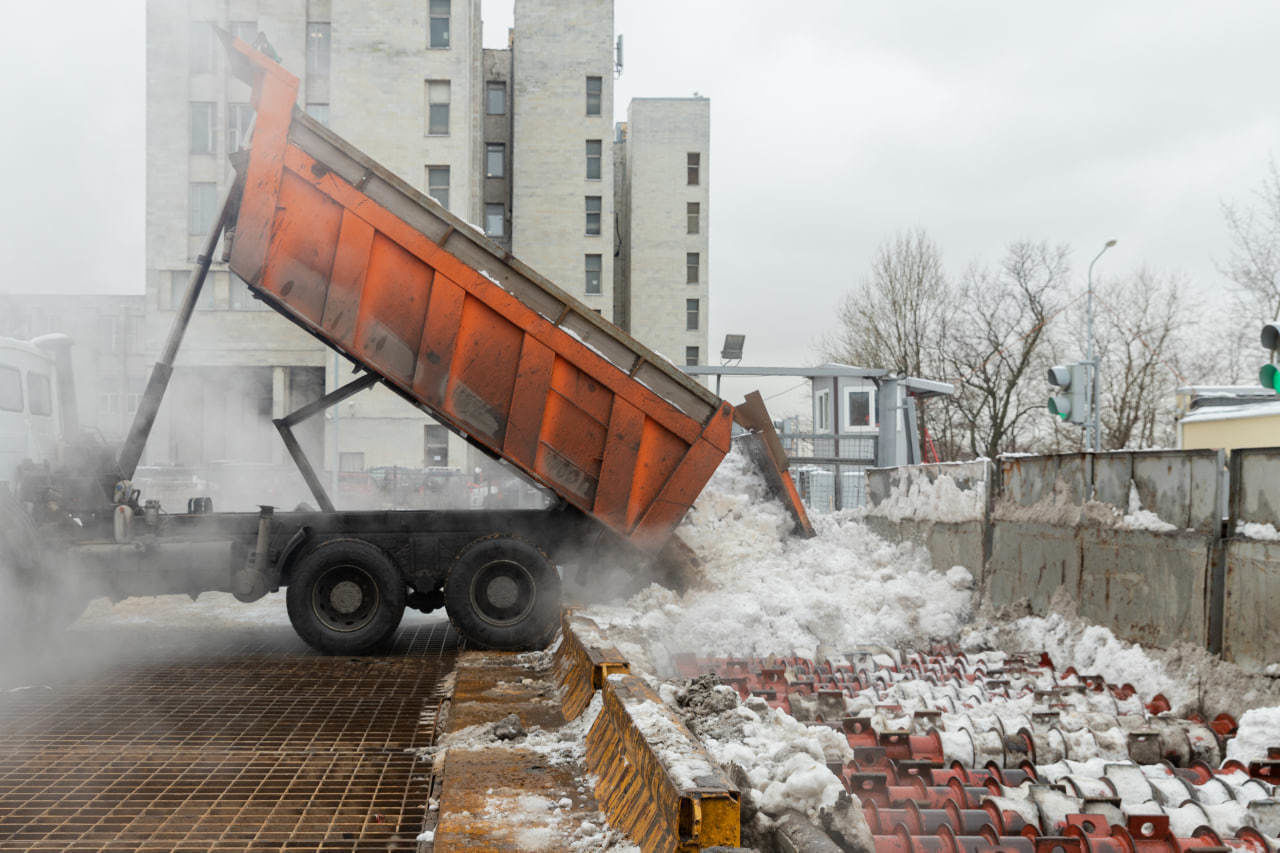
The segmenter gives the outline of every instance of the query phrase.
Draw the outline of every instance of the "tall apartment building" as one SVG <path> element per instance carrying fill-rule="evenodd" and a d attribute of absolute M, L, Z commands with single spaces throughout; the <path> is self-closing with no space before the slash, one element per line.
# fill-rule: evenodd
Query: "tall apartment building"
<path fill-rule="evenodd" d="M 248 87 L 230 77 L 215 25 L 252 42 L 260 33 L 301 81 L 300 107 L 603 314 L 674 360 L 705 358 L 707 273 L 706 228 L 708 111 L 705 99 L 691 100 L 695 139 L 662 123 L 686 120 L 683 98 L 633 104 L 627 193 L 640 205 L 633 211 L 619 209 L 613 126 L 615 63 L 613 0 L 516 0 L 513 27 L 505 50 L 482 49 L 480 0 L 148 0 L 148 140 L 146 342 L 158 352 L 193 263 L 233 175 L 226 156 L 245 144 L 251 121 Z M 191 328 L 146 462 L 198 465 L 231 456 L 285 465 L 286 459 L 269 421 L 349 379 L 333 353 L 256 301 L 225 265 L 216 262 Z M 375 387 L 305 425 L 304 447 L 327 467 L 352 471 L 389 464 L 471 466 L 479 460 L 470 447 L 386 390 Z M 681 184 L 690 151 L 701 157 L 701 184 Z M 633 221 L 631 264 L 623 263 L 628 241 L 620 222 Z M 699 204 L 698 234 L 691 234 L 687 203 Z"/>

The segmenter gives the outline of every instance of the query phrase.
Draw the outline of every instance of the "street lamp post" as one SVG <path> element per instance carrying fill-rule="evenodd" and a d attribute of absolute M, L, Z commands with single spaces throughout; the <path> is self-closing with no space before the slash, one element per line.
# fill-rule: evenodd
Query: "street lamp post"
<path fill-rule="evenodd" d="M 1087 309 L 1088 321 L 1087 362 L 1091 365 L 1092 377 L 1090 399 L 1090 414 L 1088 432 L 1088 446 L 1095 452 L 1100 451 L 1099 382 L 1100 366 L 1094 355 L 1094 318 L 1092 273 L 1094 265 L 1108 249 L 1116 245 L 1116 239 L 1109 239 L 1088 266 L 1088 290 Z"/>

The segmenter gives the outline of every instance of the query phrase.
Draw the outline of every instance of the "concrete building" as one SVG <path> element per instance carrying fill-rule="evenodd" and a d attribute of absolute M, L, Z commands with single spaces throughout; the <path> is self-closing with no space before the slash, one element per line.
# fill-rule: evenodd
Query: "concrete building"
<path fill-rule="evenodd" d="M 705 99 L 654 100 L 635 111 L 643 142 L 636 149 L 641 175 L 627 180 L 627 192 L 642 200 L 637 246 L 646 266 L 641 281 L 630 281 L 636 265 L 614 272 L 621 241 L 615 218 L 613 115 L 615 56 L 613 0 L 518 0 L 506 50 L 482 49 L 481 0 L 147 0 L 147 229 L 144 351 L 158 353 L 198 253 L 235 174 L 227 157 L 247 144 L 252 119 L 248 87 L 232 78 L 215 27 L 252 42 L 262 36 L 302 82 L 298 106 L 466 220 L 610 319 L 617 311 L 616 279 L 625 287 L 621 309 L 642 340 L 680 363 L 693 346 L 705 359 L 707 104 Z M 350 379 L 345 367 L 327 348 L 252 298 L 246 286 L 216 258 L 143 463 L 203 467 L 234 460 L 286 468 L 290 464 L 270 421 Z M 486 464 L 483 456 L 387 390 L 376 387 L 303 424 L 298 437 L 317 466 L 347 474 L 390 465 L 464 467 Z M 693 114 L 697 145 L 662 129 L 663 121 L 681 121 Z M 700 153 L 703 184 L 686 185 L 686 149 Z M 700 205 L 700 234 L 687 233 L 684 194 Z M 674 225 L 661 199 L 678 185 L 682 196 Z M 700 280 L 686 284 L 683 264 L 697 253 Z M 698 328 L 687 329 L 687 297 L 699 300 Z M 660 174 L 663 186 L 647 192 L 641 181 Z"/>
<path fill-rule="evenodd" d="M 627 123 L 618 127 L 616 160 L 623 174 L 615 179 L 619 208 L 620 251 L 615 279 L 617 309 L 622 323 L 634 336 L 675 363 L 683 365 L 707 364 L 711 354 L 708 349 L 710 267 L 709 263 L 710 101 L 703 97 L 684 98 L 636 98 L 629 105 Z"/>

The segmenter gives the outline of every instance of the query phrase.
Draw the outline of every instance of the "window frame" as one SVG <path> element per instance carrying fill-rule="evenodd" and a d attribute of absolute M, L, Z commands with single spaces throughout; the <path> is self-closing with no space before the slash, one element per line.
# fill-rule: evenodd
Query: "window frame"
<path fill-rule="evenodd" d="M 701 321 L 700 298 L 686 298 L 686 331 L 699 331 Z"/>
<path fill-rule="evenodd" d="M 505 171 L 506 147 L 505 143 L 485 142 L 485 178 L 502 179 L 506 177 Z M 498 170 L 495 174 L 491 169 L 492 163 L 491 157 L 496 153 L 498 156 Z"/>
<path fill-rule="evenodd" d="M 506 213 L 505 204 L 500 202 L 486 202 L 484 205 L 484 232 L 486 236 L 500 238 L 505 237 L 505 217 Z M 499 228 L 496 232 L 490 229 L 490 217 L 494 214 L 493 208 L 497 208 Z"/>
<path fill-rule="evenodd" d="M 451 48 L 451 0 L 428 0 L 428 12 L 427 45 L 428 49 L 437 50 L 446 50 Z M 436 43 L 436 23 L 443 20 L 445 27 L 442 44 Z M 442 1 L 448 10 L 442 15 L 433 8 Z"/>
<path fill-rule="evenodd" d="M 688 345 L 685 348 L 685 366 L 697 366 L 700 362 L 700 346 Z"/>
<path fill-rule="evenodd" d="M 207 155 L 216 153 L 216 145 L 217 107 L 216 102 L 200 101 L 190 101 L 189 106 L 189 153 L 196 155 Z M 196 148 L 196 117 L 201 112 L 205 113 L 204 148 Z"/>
<path fill-rule="evenodd" d="M 585 275 L 584 290 L 587 295 L 603 295 L 603 255 L 599 253 L 585 253 L 584 258 L 584 271 Z M 597 267 L 593 271 L 591 267 L 593 258 Z M 593 281 L 591 273 L 595 273 L 594 284 L 594 289 L 592 289 Z"/>
<path fill-rule="evenodd" d="M 846 430 L 857 430 L 874 428 L 876 424 L 874 412 L 874 393 L 871 388 L 845 388 L 845 400 L 843 425 Z M 853 399 L 855 395 L 863 396 L 866 400 L 866 422 L 858 424 L 853 423 Z"/>
<path fill-rule="evenodd" d="M 426 135 L 440 137 L 450 135 L 451 113 L 451 81 L 447 79 L 427 79 L 426 84 L 427 117 Z M 439 91 L 442 86 L 447 98 L 443 101 L 433 100 L 433 88 Z M 443 108 L 443 130 L 437 129 L 436 112 L 437 108 Z"/>
<path fill-rule="evenodd" d="M 828 387 L 818 391 L 815 395 L 815 433 L 829 432 L 831 423 L 831 391 Z"/>
<path fill-rule="evenodd" d="M 308 21 L 306 27 L 305 64 L 305 72 L 308 78 L 315 77 L 329 78 L 331 74 L 331 26 L 330 22 L 314 21 Z"/>
<path fill-rule="evenodd" d="M 696 285 L 701 283 L 700 279 L 701 267 L 700 263 L 701 257 L 700 252 L 686 252 L 686 284 Z"/>
<path fill-rule="evenodd" d="M 212 228 L 217 217 L 217 186 L 215 182 L 199 181 L 189 182 L 188 211 L 188 236 L 199 237 L 207 236 Z M 207 194 L 208 202 L 208 220 L 203 230 L 198 230 L 198 226 L 202 223 L 197 222 L 197 187 L 202 195 Z"/>
<path fill-rule="evenodd" d="M 53 400 L 51 380 L 49 374 L 28 371 L 26 375 L 27 406 L 28 412 L 31 416 L 49 417 L 53 416 Z M 42 397 L 37 392 L 37 386 L 41 389 Z M 37 403 L 42 404 L 42 410 L 37 408 Z"/>
<path fill-rule="evenodd" d="M 700 186 L 701 152 L 687 152 L 686 164 L 687 168 L 687 186 Z"/>
<path fill-rule="evenodd" d="M 231 153 L 247 147 L 253 124 L 254 111 L 251 103 L 242 102 L 228 102 L 226 117 L 226 134 L 227 152 Z M 241 128 L 240 121 L 242 115 L 245 119 Z M 233 145 L 233 132 L 235 136 Z"/>
<path fill-rule="evenodd" d="M 446 164 L 426 165 L 427 174 L 426 177 L 427 195 L 439 203 L 448 210 L 451 186 L 451 170 L 449 165 Z M 446 179 L 444 185 L 444 199 L 442 200 L 432 192 L 432 184 L 431 180 L 433 172 L 442 173 Z"/>
<path fill-rule="evenodd" d="M 485 115 L 506 115 L 507 111 L 506 103 L 507 97 L 507 89 L 506 82 L 501 80 L 492 80 L 486 82 Z M 501 109 L 497 111 L 492 110 L 492 96 L 495 91 L 501 95 Z"/>
<path fill-rule="evenodd" d="M 603 139 L 586 139 L 586 180 L 602 180 L 603 150 Z M 591 168 L 593 159 L 595 161 L 596 173 L 593 178 Z M 598 149 L 594 155 L 591 151 L 592 143 L 595 143 Z"/>
<path fill-rule="evenodd" d="M 586 94 L 585 115 L 589 117 L 601 116 L 603 105 L 603 76 L 586 75 Z M 593 80 L 597 88 L 592 92 Z"/>
<path fill-rule="evenodd" d="M 0 378 L 0 411 L 21 413 L 25 411 L 25 390 L 23 386 L 21 371 L 17 367 L 8 365 L 0 365 L 0 377 L 12 375 L 13 382 L 6 390 L 16 391 L 16 409 L 11 405 L 6 405 L 6 401 L 4 380 Z M 10 404 L 15 398 L 10 395 L 7 399 Z"/>
<path fill-rule="evenodd" d="M 305 105 L 305 112 L 312 118 L 328 128 L 330 119 L 329 109 L 331 105 L 327 102 L 310 102 Z"/>
<path fill-rule="evenodd" d="M 585 224 L 585 236 L 602 236 L 603 208 L 603 196 L 584 196 Z M 595 211 L 591 210 L 593 200 L 596 207 Z"/>

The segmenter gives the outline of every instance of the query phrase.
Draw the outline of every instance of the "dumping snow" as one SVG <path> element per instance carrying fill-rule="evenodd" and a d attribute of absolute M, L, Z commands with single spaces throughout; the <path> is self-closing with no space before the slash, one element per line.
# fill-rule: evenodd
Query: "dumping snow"
<path fill-rule="evenodd" d="M 816 517 L 817 537 L 805 540 L 790 536 L 792 521 L 781 505 L 770 497 L 761 474 L 737 451 L 727 456 L 678 532 L 703 562 L 704 586 L 681 595 L 654 584 L 620 605 L 594 605 L 583 614 L 600 624 L 621 650 L 619 639 L 645 648 L 659 673 L 668 673 L 671 654 L 694 651 L 707 656 L 763 656 L 792 653 L 814 657 L 820 644 L 840 649 L 871 643 L 915 646 L 955 638 L 971 613 L 972 575 L 960 566 L 945 574 L 932 571 L 927 554 L 916 545 L 890 543 L 872 533 L 852 511 Z"/>
<path fill-rule="evenodd" d="M 873 507 L 866 510 L 866 514 L 885 518 L 891 521 L 918 520 L 941 522 L 959 522 L 982 519 L 986 502 L 986 481 L 978 480 L 972 488 L 963 489 L 949 473 L 941 473 L 931 481 L 923 472 L 913 473 L 905 470 L 887 497 Z M 971 467 L 973 463 L 962 463 Z"/>

